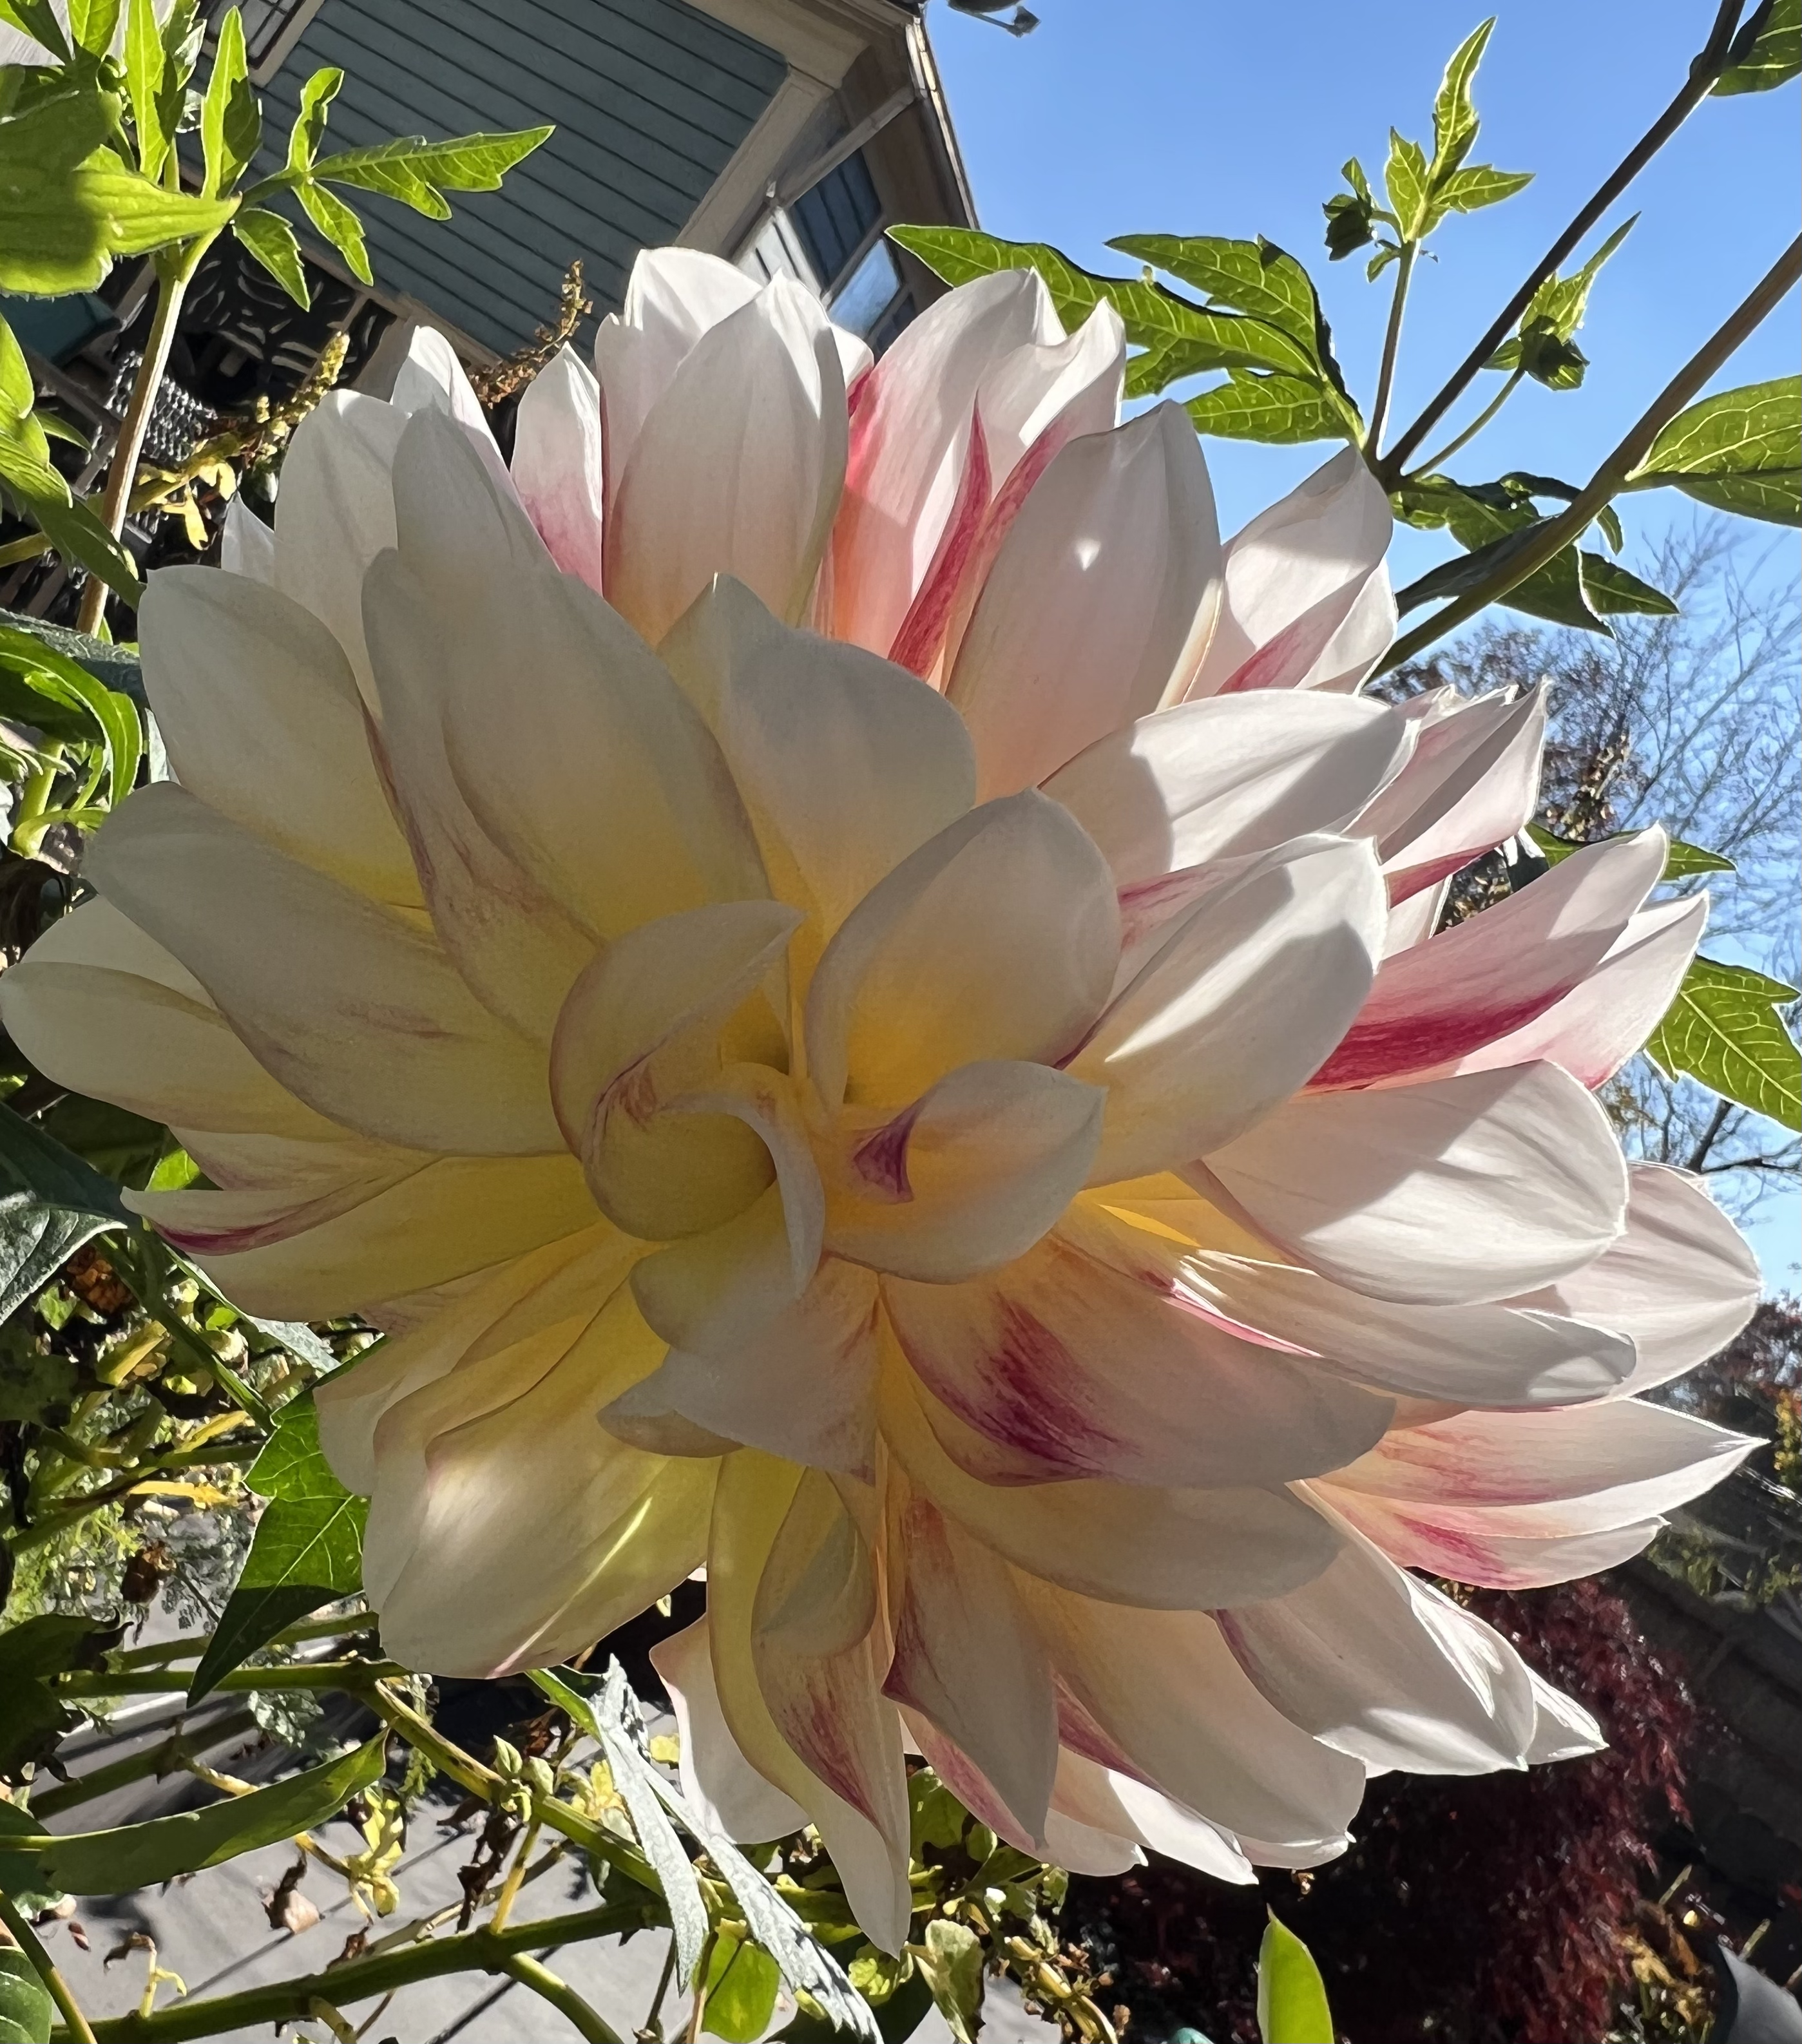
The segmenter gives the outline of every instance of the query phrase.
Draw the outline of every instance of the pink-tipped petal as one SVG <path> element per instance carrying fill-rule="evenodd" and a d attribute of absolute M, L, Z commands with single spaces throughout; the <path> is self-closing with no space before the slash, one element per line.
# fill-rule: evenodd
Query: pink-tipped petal
<path fill-rule="evenodd" d="M 515 421 L 512 477 L 523 506 L 559 569 L 577 576 L 598 594 L 602 590 L 603 474 L 601 396 L 597 378 L 566 344 L 530 384 L 519 401 Z"/>

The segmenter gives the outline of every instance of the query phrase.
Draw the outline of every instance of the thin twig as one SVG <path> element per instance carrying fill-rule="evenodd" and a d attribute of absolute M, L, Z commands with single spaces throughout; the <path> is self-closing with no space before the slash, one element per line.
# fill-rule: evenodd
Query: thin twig
<path fill-rule="evenodd" d="M 1722 1131 L 1735 1103 L 1723 1097 L 1719 1099 L 1707 1127 L 1696 1144 L 1685 1168 L 1692 1174 L 1703 1171 L 1709 1152 Z"/>
<path fill-rule="evenodd" d="M 1481 582 L 1448 604 L 1393 645 L 1377 672 L 1385 673 L 1416 657 L 1422 650 L 1521 582 L 1577 539 L 1632 474 L 1662 430 L 1689 402 L 1802 277 L 1802 236 L 1798 236 L 1726 321 L 1668 383 L 1564 512 L 1521 536 L 1526 543 Z"/>
<path fill-rule="evenodd" d="M 1743 0 L 1722 0 L 1709 38 L 1692 65 L 1683 87 L 1546 252 L 1472 350 L 1385 456 L 1377 471 L 1379 480 L 1393 488 L 1408 459 L 1427 434 L 1510 335 L 1541 283 L 1556 270 L 1708 94 L 1724 69 Z"/>
<path fill-rule="evenodd" d="M 1464 429 L 1431 456 L 1423 460 L 1415 474 L 1436 473 L 1450 457 L 1475 438 L 1499 413 L 1526 375 L 1524 369 L 1516 367 L 1506 378 L 1500 392 Z"/>

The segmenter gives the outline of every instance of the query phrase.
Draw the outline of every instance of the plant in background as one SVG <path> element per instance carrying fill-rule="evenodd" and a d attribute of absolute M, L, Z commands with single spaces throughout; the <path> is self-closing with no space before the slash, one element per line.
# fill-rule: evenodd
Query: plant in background
<path fill-rule="evenodd" d="M 0 66 L 0 290 L 31 296 L 92 290 L 119 257 L 149 256 L 156 275 L 155 314 L 98 503 L 77 499 L 48 458 L 48 436 L 71 437 L 71 429 L 34 409 L 31 379 L 10 330 L 0 321 L 0 482 L 43 537 L 90 574 L 78 621 L 84 632 L 99 626 L 109 587 L 129 605 L 142 593 L 135 565 L 118 541 L 129 509 L 165 508 L 169 485 L 194 478 L 140 478 L 139 459 L 186 290 L 215 239 L 227 229 L 302 307 L 310 296 L 298 240 L 275 202 L 290 197 L 363 283 L 373 282 L 361 223 L 344 190 L 380 194 L 434 218 L 449 217 L 446 192 L 497 189 L 505 171 L 548 136 L 548 127 L 430 142 L 417 136 L 321 156 L 329 106 L 344 80 L 341 71 L 324 68 L 306 81 L 282 165 L 258 178 L 251 175 L 264 145 L 260 105 L 248 78 L 240 12 L 232 6 L 218 21 L 205 90 L 194 85 L 207 29 L 198 0 L 123 0 L 76 5 L 65 25 L 47 0 L 8 0 L 0 15 L 26 41 L 33 61 Z M 244 451 L 218 448 L 208 459 L 217 464 Z M 9 548 L 6 558 L 26 558 L 30 540 Z"/>

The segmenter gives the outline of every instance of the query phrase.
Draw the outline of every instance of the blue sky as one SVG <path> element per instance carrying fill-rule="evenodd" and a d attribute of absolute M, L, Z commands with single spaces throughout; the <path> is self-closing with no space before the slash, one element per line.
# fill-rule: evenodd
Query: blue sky
<path fill-rule="evenodd" d="M 1352 154 L 1378 175 L 1391 124 L 1431 146 L 1431 104 L 1446 58 L 1485 10 L 1424 0 L 1351 8 L 1324 0 L 1248 8 L 1218 0 L 1032 0 L 1042 25 L 1020 40 L 933 5 L 931 29 L 983 226 L 1011 238 L 1049 240 L 1092 267 L 1129 270 L 1105 243 L 1135 231 L 1266 236 L 1301 257 L 1316 277 L 1351 386 L 1367 406 L 1388 307 L 1388 279 L 1366 286 L 1358 258 L 1329 266 L 1321 242 L 1321 203 L 1341 186 L 1339 167 Z M 1594 290 L 1581 341 L 1593 366 L 1581 391 L 1561 396 L 1527 385 L 1473 451 L 1473 478 L 1522 467 L 1581 482 L 1677 368 L 1753 286 L 1797 231 L 1798 87 L 1774 92 L 1705 102 L 1606 222 L 1643 215 Z M 1443 379 L 1574 211 L 1673 94 L 1715 13 L 1713 0 L 1498 0 L 1498 21 L 1475 87 L 1484 128 L 1473 159 L 1537 175 L 1516 199 L 1443 227 L 1410 300 L 1393 417 L 1405 421 Z M 1209 441 L 1223 528 L 1230 531 L 1314 467 L 1330 448 L 1246 448 Z M 1717 388 L 1793 372 L 1797 361 L 1795 297 L 1739 352 Z M 1796 1286 L 1802 1199 L 1769 1202 L 1753 1231 L 1772 1283 Z M 1654 542 L 1667 521 L 1688 523 L 1693 507 L 1673 491 L 1627 500 L 1629 535 Z M 1443 549 L 1408 533 L 1400 571 L 1412 574 Z M 1780 536 L 1768 572 L 1795 574 L 1793 536 Z"/>

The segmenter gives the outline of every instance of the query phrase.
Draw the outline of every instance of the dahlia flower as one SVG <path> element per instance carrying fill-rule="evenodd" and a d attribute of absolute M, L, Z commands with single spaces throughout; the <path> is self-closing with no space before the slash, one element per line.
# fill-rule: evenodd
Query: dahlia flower
<path fill-rule="evenodd" d="M 214 1188 L 135 1196 L 135 1205 L 248 1311 L 297 1319 L 362 1312 L 390 1339 L 317 1394 L 326 1453 L 371 1504 L 364 1578 L 390 1652 L 439 1673 L 494 1675 L 569 1655 L 705 1568 L 707 1616 L 661 1648 L 692 1792 L 742 1839 L 817 1825 L 870 1936 L 893 1950 L 909 1924 L 905 1752 L 916 1750 L 999 1835 L 1079 1870 L 1117 1870 L 1151 1845 L 1235 1880 L 1340 1851 L 1368 1772 L 1510 1768 L 1593 1748 L 1595 1725 L 1424 1573 L 1504 1586 L 1550 1583 L 1620 1561 L 1749 1444 L 1639 1396 L 1719 1347 L 1758 1293 L 1746 1247 L 1692 1179 L 1624 1159 L 1593 1093 L 1654 1024 L 1696 943 L 1702 901 L 1649 901 L 1666 859 L 1657 830 L 1581 851 L 1502 905 L 1435 934 L 1447 877 L 1521 830 L 1533 807 L 1545 711 L 1537 694 L 1380 702 L 1357 692 L 1392 635 L 1385 497 L 1350 449 L 1222 547 L 1197 437 L 1170 404 L 1119 424 L 1123 336 L 1108 308 L 1066 336 L 1034 275 L 991 276 L 941 299 L 876 363 L 804 293 L 682 251 L 645 256 L 589 370 L 566 351 L 523 398 L 509 468 L 444 344 L 421 333 L 390 401 L 335 393 L 294 436 L 273 533 L 236 514 L 225 565 L 159 573 L 141 610 L 144 675 L 175 778 L 134 793 L 98 835 L 86 870 L 97 891 L 0 982 L 6 1026 L 59 1082 L 172 1125 Z"/>

